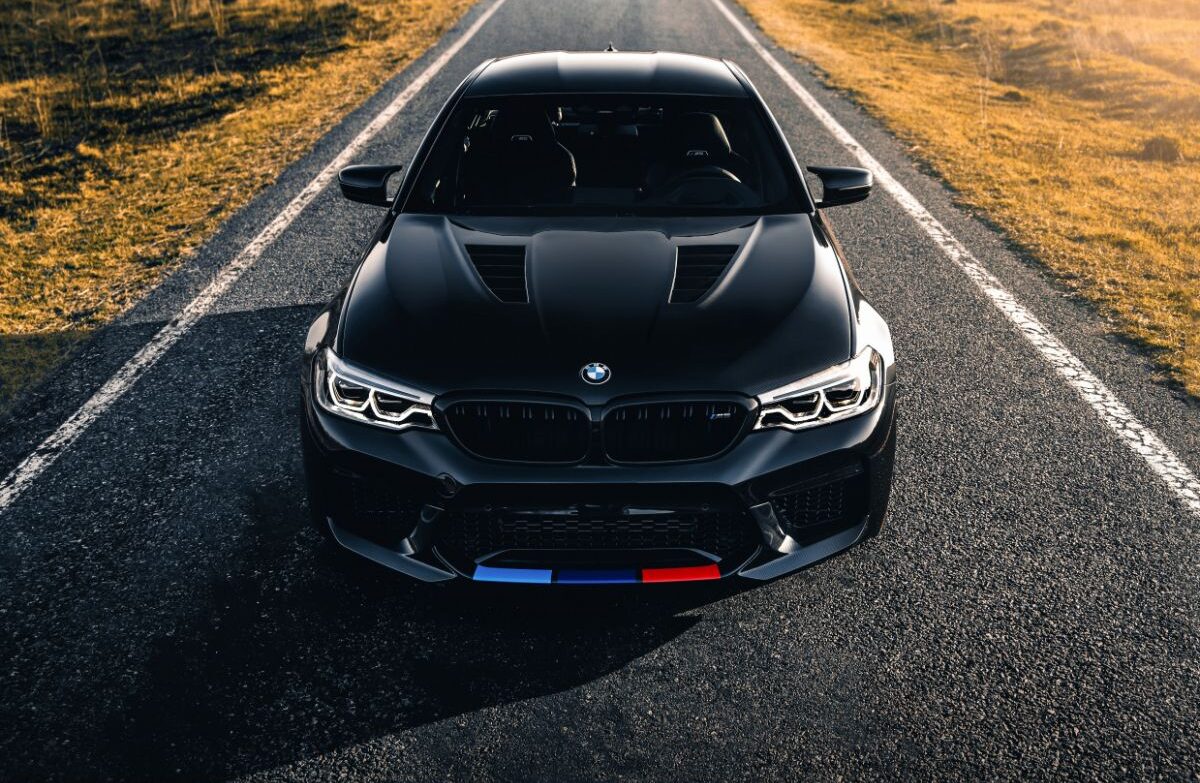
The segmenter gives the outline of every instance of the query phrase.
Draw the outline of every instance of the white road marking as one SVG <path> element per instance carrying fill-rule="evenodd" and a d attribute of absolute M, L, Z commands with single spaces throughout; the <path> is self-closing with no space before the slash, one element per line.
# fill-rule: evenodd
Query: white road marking
<path fill-rule="evenodd" d="M 132 387 L 161 357 L 208 313 L 217 301 L 333 180 L 341 168 L 351 163 L 354 158 L 444 67 L 478 32 L 506 0 L 497 0 L 410 83 L 332 160 L 314 178 L 271 222 L 226 265 L 220 269 L 214 279 L 80 407 L 0 482 L 0 512 L 5 511 L 67 448 Z"/>
<path fill-rule="evenodd" d="M 721 0 L 710 0 L 749 45 L 835 138 L 849 150 L 863 167 L 872 171 L 877 183 L 893 197 L 944 253 L 948 259 L 973 281 L 992 304 L 1000 310 L 1041 356 L 1080 396 L 1114 432 L 1160 476 L 1174 494 L 1192 511 L 1200 514 L 1200 481 L 1160 438 L 1148 428 L 1044 325 L 1007 290 L 1000 281 L 858 142 L 772 54 Z"/>

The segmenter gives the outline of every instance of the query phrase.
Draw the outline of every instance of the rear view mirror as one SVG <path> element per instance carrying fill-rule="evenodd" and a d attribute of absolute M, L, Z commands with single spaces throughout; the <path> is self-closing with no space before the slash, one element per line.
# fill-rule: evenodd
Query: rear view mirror
<path fill-rule="evenodd" d="M 810 166 L 807 169 L 821 179 L 823 187 L 822 199 L 816 204 L 817 209 L 854 203 L 866 199 L 870 193 L 873 183 L 873 174 L 866 169 L 854 167 L 836 167 Z"/>
<path fill-rule="evenodd" d="M 338 176 L 339 184 L 343 196 L 350 200 L 371 205 L 387 207 L 392 204 L 387 192 L 387 183 L 391 175 L 403 168 L 399 163 L 390 165 L 353 165 L 341 169 Z"/>

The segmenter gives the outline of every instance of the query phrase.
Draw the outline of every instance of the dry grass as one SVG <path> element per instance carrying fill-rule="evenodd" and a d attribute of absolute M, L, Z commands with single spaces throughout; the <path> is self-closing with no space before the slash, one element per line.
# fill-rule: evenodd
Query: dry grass
<path fill-rule="evenodd" d="M 1122 332 L 1154 348 L 1169 373 L 1200 395 L 1200 0 L 741 0 L 765 31 L 798 55 L 819 65 L 832 84 L 850 91 L 900 135 L 958 191 L 963 202 L 981 210 L 1078 291 L 1100 305 Z"/>
<path fill-rule="evenodd" d="M 432 43 L 468 6 L 471 0 L 0 0 L 0 409 L 98 327 L 127 309 L 235 210 L 271 181 L 337 120 Z"/>

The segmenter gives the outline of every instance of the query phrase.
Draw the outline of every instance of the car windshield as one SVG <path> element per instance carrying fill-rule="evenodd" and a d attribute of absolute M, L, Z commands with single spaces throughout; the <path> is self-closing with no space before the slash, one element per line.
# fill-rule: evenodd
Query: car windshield
<path fill-rule="evenodd" d="M 749 98 L 687 96 L 587 94 L 468 98 L 461 101 L 439 134 L 407 200 L 405 211 L 450 214 L 511 215 L 707 215 L 794 212 L 803 204 L 792 163 L 763 113 Z"/>

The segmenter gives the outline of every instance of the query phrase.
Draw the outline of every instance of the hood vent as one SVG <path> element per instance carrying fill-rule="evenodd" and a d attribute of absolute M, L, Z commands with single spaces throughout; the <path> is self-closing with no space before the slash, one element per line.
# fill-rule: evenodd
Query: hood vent
<path fill-rule="evenodd" d="M 720 277 L 739 248 L 735 245 L 721 245 L 705 246 L 693 245 L 691 246 L 679 246 L 673 287 L 669 299 L 669 303 L 693 303 L 702 298 L 713 286 Z"/>
<path fill-rule="evenodd" d="M 524 246 L 516 245 L 501 246 L 477 245 L 466 245 L 466 250 L 477 272 L 485 285 L 497 298 L 506 303 L 528 303 L 525 266 L 526 251 Z"/>

